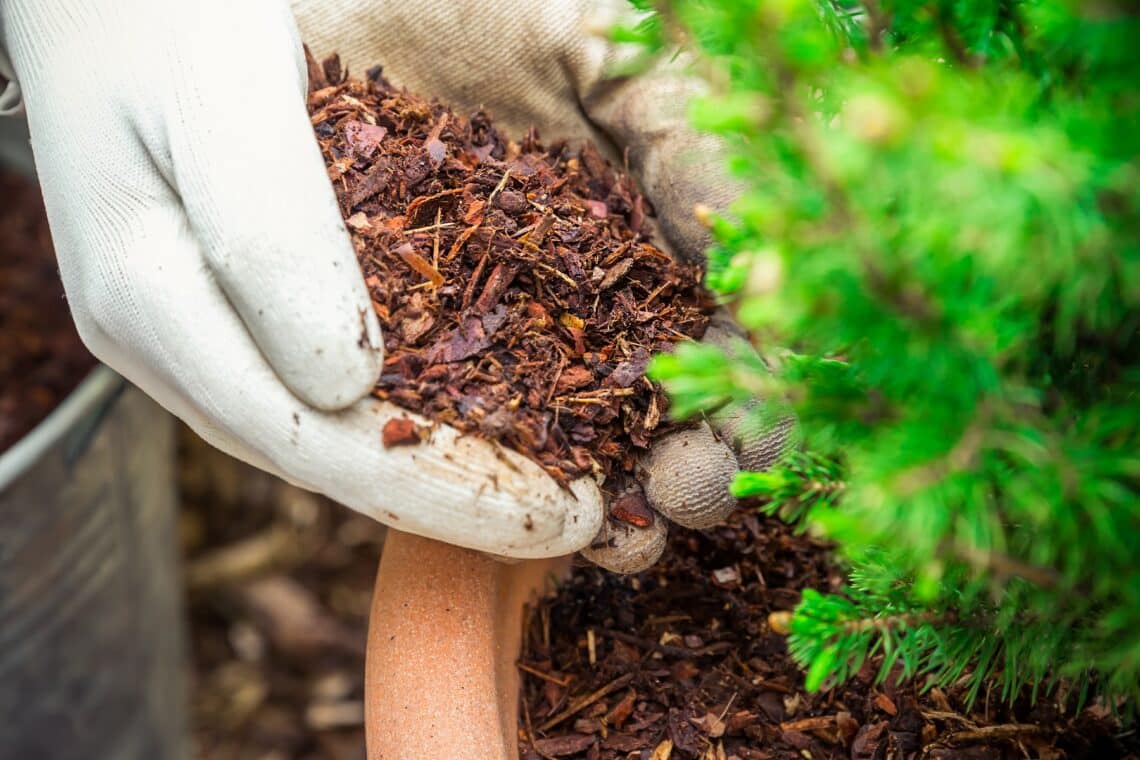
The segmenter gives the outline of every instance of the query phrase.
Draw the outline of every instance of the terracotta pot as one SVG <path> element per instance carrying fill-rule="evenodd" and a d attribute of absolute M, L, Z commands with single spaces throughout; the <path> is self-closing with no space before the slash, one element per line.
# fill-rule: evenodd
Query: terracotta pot
<path fill-rule="evenodd" d="M 366 728 L 369 760 L 403 760 L 444 757 L 450 760 L 514 760 L 517 756 L 517 716 L 519 681 L 516 662 L 520 649 L 523 605 L 534 599 L 569 569 L 569 558 L 503 564 L 477 552 L 390 530 L 385 544 L 372 605 L 366 668 Z"/>

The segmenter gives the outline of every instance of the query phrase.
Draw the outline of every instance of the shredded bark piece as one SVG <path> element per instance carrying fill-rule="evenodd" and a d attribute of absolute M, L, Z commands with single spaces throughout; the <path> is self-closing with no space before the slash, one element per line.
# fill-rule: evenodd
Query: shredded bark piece
<path fill-rule="evenodd" d="M 396 446 L 415 445 L 420 443 L 422 439 L 420 427 L 416 425 L 413 420 L 405 418 L 390 419 L 382 428 L 382 443 L 385 448 Z"/>

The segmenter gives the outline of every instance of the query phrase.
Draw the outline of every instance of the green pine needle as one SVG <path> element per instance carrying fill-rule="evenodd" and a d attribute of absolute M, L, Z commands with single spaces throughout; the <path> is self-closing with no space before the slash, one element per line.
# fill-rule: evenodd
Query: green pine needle
<path fill-rule="evenodd" d="M 707 78 L 711 94 L 691 106 L 695 125 L 724 137 L 733 152 L 728 168 L 746 187 L 734 205 L 713 218 L 709 279 L 759 345 L 792 349 L 773 369 L 746 353 L 691 345 L 654 360 L 651 372 L 670 391 L 675 415 L 698 415 L 760 399 L 796 414 L 805 448 L 766 473 L 741 473 L 732 486 L 735 496 L 760 498 L 760 508 L 834 540 L 850 577 L 843 595 L 805 594 L 792 619 L 790 646 L 813 689 L 841 682 L 872 661 L 881 679 L 896 671 L 941 686 L 966 679 L 971 697 L 993 683 L 1006 699 L 1043 695 L 1063 680 L 1084 697 L 1102 696 L 1111 704 L 1140 697 L 1140 220 L 1140 57 L 1135 55 L 1140 19 L 1118 3 L 1074 4 L 1061 0 L 660 0 L 656 20 L 627 35 L 655 54 L 672 56 L 674 40 L 696 52 L 693 74 Z"/>

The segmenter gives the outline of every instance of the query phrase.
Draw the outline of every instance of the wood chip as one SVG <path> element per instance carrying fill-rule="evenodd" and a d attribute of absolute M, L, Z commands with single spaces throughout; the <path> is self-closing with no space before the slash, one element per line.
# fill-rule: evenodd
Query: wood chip
<path fill-rule="evenodd" d="M 420 428 L 413 420 L 406 418 L 393 418 L 384 424 L 382 431 L 382 443 L 385 448 L 389 448 L 397 446 L 418 445 L 422 440 L 422 434 Z"/>

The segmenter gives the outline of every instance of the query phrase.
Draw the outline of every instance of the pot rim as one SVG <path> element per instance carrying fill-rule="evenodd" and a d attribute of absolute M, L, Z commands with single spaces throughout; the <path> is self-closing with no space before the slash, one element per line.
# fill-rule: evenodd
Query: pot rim
<path fill-rule="evenodd" d="M 0 494 L 42 459 L 46 451 L 57 443 L 97 406 L 117 392 L 125 382 L 119 375 L 104 365 L 98 364 L 67 397 L 30 431 L 0 456 Z"/>

